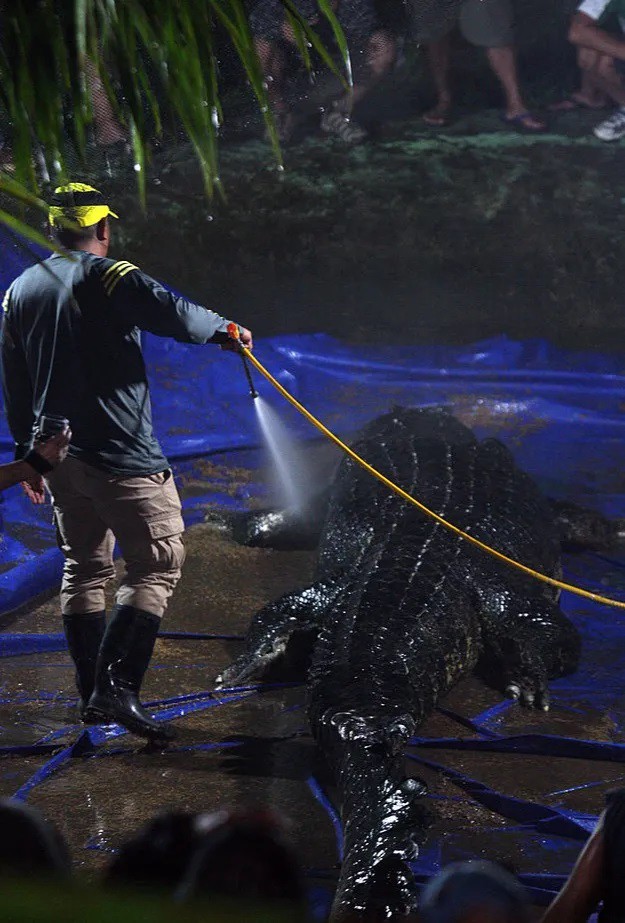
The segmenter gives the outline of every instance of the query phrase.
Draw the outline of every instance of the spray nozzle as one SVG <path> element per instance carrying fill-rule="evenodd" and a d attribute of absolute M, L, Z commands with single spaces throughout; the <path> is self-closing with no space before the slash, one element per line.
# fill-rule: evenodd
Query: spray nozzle
<path fill-rule="evenodd" d="M 237 350 L 240 351 L 242 347 L 240 339 L 240 333 L 237 323 L 232 322 L 227 325 L 227 333 L 231 340 L 233 340 L 236 345 Z"/>
<path fill-rule="evenodd" d="M 235 345 L 235 348 L 238 352 L 241 358 L 248 383 L 251 397 L 255 400 L 259 395 L 254 385 L 245 352 L 245 347 L 241 342 L 239 329 L 236 323 L 230 322 L 227 327 L 227 333 Z"/>

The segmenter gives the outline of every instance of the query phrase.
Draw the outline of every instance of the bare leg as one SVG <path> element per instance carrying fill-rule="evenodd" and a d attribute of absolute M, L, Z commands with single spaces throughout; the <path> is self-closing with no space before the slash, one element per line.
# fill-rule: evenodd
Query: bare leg
<path fill-rule="evenodd" d="M 488 60 L 503 89 L 505 97 L 505 113 L 507 118 L 511 120 L 521 117 L 520 126 L 529 130 L 540 131 L 546 127 L 544 123 L 528 114 L 524 117 L 527 112 L 527 108 L 521 95 L 517 72 L 515 51 L 511 45 L 492 48 L 488 48 L 486 52 Z"/>
<path fill-rule="evenodd" d="M 596 69 L 593 73 L 593 79 L 597 87 L 601 89 L 610 100 L 620 107 L 625 107 L 625 88 L 622 78 L 614 66 L 614 59 L 605 55 L 601 55 L 598 61 Z"/>
<path fill-rule="evenodd" d="M 579 48 L 577 56 L 577 60 L 580 71 L 580 85 L 578 90 L 572 92 L 565 98 L 549 106 L 550 111 L 559 112 L 568 112 L 578 108 L 599 109 L 605 108 L 608 103 L 608 97 L 598 85 L 596 80 L 598 63 L 603 56 L 594 50 L 587 48 Z"/>
<path fill-rule="evenodd" d="M 582 106 L 589 108 L 595 108 L 600 109 L 605 107 L 607 101 L 605 95 L 592 79 L 593 75 L 588 72 L 584 72 L 581 77 L 580 86 L 579 90 L 570 94 L 570 98 Z"/>
<path fill-rule="evenodd" d="M 352 93 L 345 97 L 345 103 L 341 106 L 341 110 L 349 114 L 353 108 L 389 70 L 394 63 L 396 52 L 396 43 L 393 37 L 386 32 L 380 30 L 373 33 L 370 37 L 366 52 L 366 63 L 367 75 L 365 79 L 359 79 L 355 82 Z"/>
<path fill-rule="evenodd" d="M 360 143 L 366 139 L 367 131 L 351 120 L 351 115 L 356 104 L 365 97 L 375 84 L 379 82 L 388 71 L 394 62 L 396 53 L 396 43 L 393 37 L 384 31 L 378 30 L 369 37 L 365 53 L 364 75 L 356 77 L 352 91 L 334 102 L 330 108 L 324 112 L 321 122 L 322 130 L 336 135 L 349 144 Z"/>
<path fill-rule="evenodd" d="M 446 124 L 451 106 L 451 91 L 449 79 L 450 51 L 450 43 L 449 34 L 434 42 L 428 43 L 427 48 L 428 63 L 436 91 L 437 102 L 435 106 L 424 114 L 423 118 L 426 123 L 433 126 L 442 126 Z"/>
<path fill-rule="evenodd" d="M 96 143 L 104 146 L 127 140 L 125 132 L 116 119 L 100 78 L 92 61 L 87 59 L 85 63 L 85 73 L 93 107 Z"/>
<path fill-rule="evenodd" d="M 571 94 L 571 98 L 577 102 L 590 108 L 603 108 L 609 100 L 597 81 L 598 69 L 602 58 L 605 57 L 592 49 L 580 48 L 577 58 L 581 73 L 580 89 L 577 93 Z"/>
<path fill-rule="evenodd" d="M 285 65 L 285 57 L 280 47 L 275 43 L 264 38 L 255 38 L 255 46 L 267 84 L 267 92 L 277 125 L 278 135 L 281 141 L 287 141 L 292 133 L 293 123 L 293 117 L 286 104 L 283 96 Z"/>

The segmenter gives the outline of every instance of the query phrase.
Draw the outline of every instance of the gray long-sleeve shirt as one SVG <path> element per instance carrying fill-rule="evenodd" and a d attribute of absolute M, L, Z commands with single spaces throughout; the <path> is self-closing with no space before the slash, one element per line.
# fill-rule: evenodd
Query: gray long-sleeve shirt
<path fill-rule="evenodd" d="M 153 432 L 149 390 L 140 339 L 141 330 L 187 343 L 226 342 L 228 321 L 216 313 L 172 294 L 127 261 L 116 261 L 73 250 L 71 260 L 56 254 L 23 272 L 11 285 L 4 298 L 4 319 L 1 342 L 2 382 L 8 424 L 16 443 L 18 457 L 31 443 L 33 426 L 42 414 L 57 414 L 68 418 L 73 432 L 70 454 L 115 476 L 135 476 L 157 473 L 169 465 Z"/>

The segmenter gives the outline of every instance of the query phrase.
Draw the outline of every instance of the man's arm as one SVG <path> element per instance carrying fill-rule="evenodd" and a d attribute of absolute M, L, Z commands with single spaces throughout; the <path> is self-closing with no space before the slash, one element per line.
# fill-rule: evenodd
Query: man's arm
<path fill-rule="evenodd" d="M 572 19 L 568 35 L 569 41 L 574 45 L 591 49 L 619 60 L 625 60 L 625 41 L 605 31 L 597 25 L 596 21 L 584 12 L 577 12 Z"/>
<path fill-rule="evenodd" d="M 604 881 L 604 862 L 603 815 L 602 815 L 593 833 L 585 845 L 569 877 L 563 887 L 541 919 L 541 923 L 585 923 L 596 908 L 602 897 Z"/>
<path fill-rule="evenodd" d="M 36 475 L 35 470 L 27 463 L 23 459 L 9 463 L 0 465 L 0 492 L 1 492 L 21 482 L 29 480 Z"/>
<path fill-rule="evenodd" d="M 59 433 L 43 442 L 35 442 L 35 447 L 26 454 L 24 458 L 0 466 L 0 493 L 20 482 L 23 489 L 29 499 L 37 505 L 45 503 L 45 485 L 42 474 L 52 470 L 66 458 L 71 438 L 71 430 L 67 427 L 63 432 Z"/>
<path fill-rule="evenodd" d="M 106 297 L 110 302 L 112 308 L 121 322 L 163 337 L 170 337 L 180 342 L 202 344 L 209 342 L 224 344 L 229 342 L 227 327 L 230 321 L 215 312 L 168 291 L 159 283 L 130 264 L 120 260 L 108 267 L 101 277 Z M 251 333 L 241 327 L 241 339 L 245 346 L 252 346 Z"/>
<path fill-rule="evenodd" d="M 33 480 L 41 476 L 41 472 L 52 470 L 66 458 L 71 437 L 71 431 L 67 429 L 61 433 L 57 434 L 44 442 L 36 443 L 35 448 L 28 453 L 24 458 L 7 464 L 0 465 L 0 492 L 21 482 L 30 484 Z M 45 501 L 45 495 L 42 488 L 41 499 L 36 499 L 28 493 L 36 504 Z"/>
<path fill-rule="evenodd" d="M 10 313 L 10 289 L 4 300 L 5 315 L 0 338 L 0 350 L 2 385 L 6 413 L 8 425 L 16 444 L 16 458 L 21 457 L 26 451 L 31 439 L 33 422 L 32 399 L 32 387 L 23 350 L 12 330 L 13 320 Z"/>

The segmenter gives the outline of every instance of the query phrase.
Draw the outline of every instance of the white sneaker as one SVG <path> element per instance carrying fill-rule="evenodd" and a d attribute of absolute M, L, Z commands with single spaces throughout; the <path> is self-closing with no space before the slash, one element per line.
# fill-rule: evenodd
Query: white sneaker
<path fill-rule="evenodd" d="M 597 125 L 593 130 L 596 137 L 603 141 L 612 141 L 617 140 L 625 136 L 625 106 L 616 110 L 613 115 L 608 118 Z"/>

